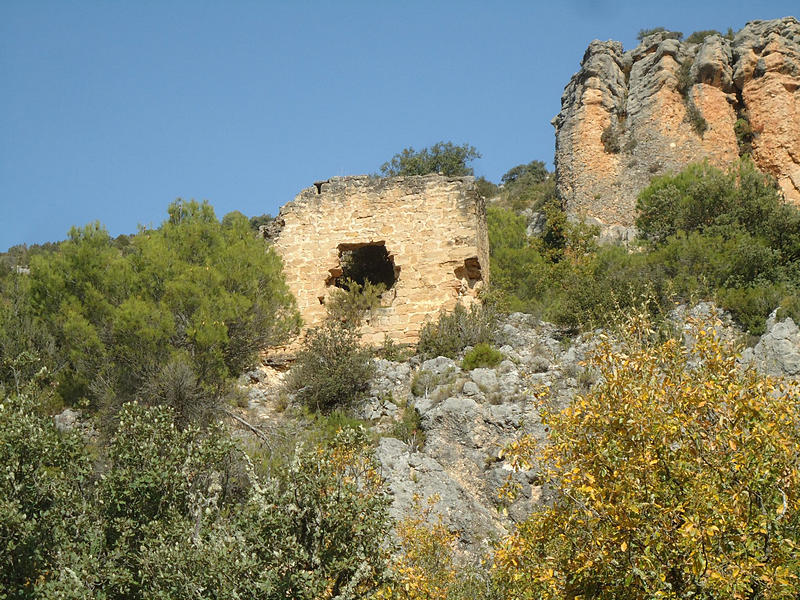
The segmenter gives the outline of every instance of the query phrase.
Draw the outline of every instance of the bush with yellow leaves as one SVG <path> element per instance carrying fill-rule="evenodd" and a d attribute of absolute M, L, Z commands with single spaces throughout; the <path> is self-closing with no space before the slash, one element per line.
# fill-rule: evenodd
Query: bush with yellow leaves
<path fill-rule="evenodd" d="M 424 500 L 415 494 L 413 509 L 410 515 L 397 524 L 396 531 L 399 541 L 399 551 L 392 565 L 392 582 L 377 593 L 377 600 L 472 600 L 496 598 L 496 589 L 492 582 L 485 564 L 475 565 L 464 564 L 457 556 L 457 535 L 446 527 L 440 515 L 434 516 L 434 508 L 440 498 L 436 495 Z"/>
<path fill-rule="evenodd" d="M 622 347 L 602 339 L 591 362 L 603 376 L 598 384 L 564 410 L 543 416 L 551 431 L 549 444 L 540 446 L 524 438 L 508 449 L 519 469 L 539 464 L 544 480 L 557 492 L 554 504 L 536 512 L 498 547 L 495 557 L 495 577 L 512 599 L 797 598 L 800 582 L 800 400 L 797 385 L 765 376 L 738 363 L 734 349 L 719 339 L 716 323 L 693 323 L 689 348 L 676 339 L 647 344 L 648 325 L 632 320 L 633 335 Z"/>

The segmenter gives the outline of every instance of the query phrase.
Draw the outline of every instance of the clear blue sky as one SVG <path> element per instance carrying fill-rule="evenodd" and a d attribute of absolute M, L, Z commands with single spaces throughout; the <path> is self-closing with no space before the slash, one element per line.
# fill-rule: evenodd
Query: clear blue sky
<path fill-rule="evenodd" d="M 663 26 L 688 33 L 702 29 L 740 29 L 748 20 L 797 15 L 797 0 L 760 2 L 731 0 L 648 2 L 561 1 L 362 1 L 315 2 L 123 0 L 90 1 L 0 0 L 0 251 L 14 244 L 62 240 L 71 226 L 100 220 L 112 235 L 135 232 L 138 224 L 156 225 L 164 219 L 166 206 L 177 197 L 210 200 L 220 217 L 233 209 L 249 215 L 272 213 L 313 182 L 333 176 L 377 172 L 381 164 L 408 145 L 420 149 L 441 140 L 473 144 L 484 156 L 474 164 L 476 173 L 495 181 L 510 167 L 536 159 L 552 163 L 554 136 L 550 120 L 559 111 L 561 94 L 591 39 L 617 39 L 630 49 L 640 28 Z"/>

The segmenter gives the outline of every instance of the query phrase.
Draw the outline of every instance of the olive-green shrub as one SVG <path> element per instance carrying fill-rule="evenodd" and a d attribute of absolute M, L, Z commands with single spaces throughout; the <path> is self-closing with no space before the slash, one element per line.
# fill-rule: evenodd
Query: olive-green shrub
<path fill-rule="evenodd" d="M 349 407 L 363 397 L 374 369 L 371 350 L 361 346 L 357 332 L 337 322 L 327 322 L 320 327 L 308 332 L 304 347 L 298 355 L 289 377 L 289 384 L 301 402 L 313 410 L 329 411 L 338 407 Z"/>
<path fill-rule="evenodd" d="M 488 343 L 483 342 L 476 345 L 464 355 L 462 362 L 462 368 L 465 370 L 471 370 L 480 367 L 492 367 L 496 366 L 503 360 L 504 356 L 500 351 L 494 348 Z"/>
<path fill-rule="evenodd" d="M 441 312 L 436 320 L 426 323 L 421 330 L 417 350 L 418 354 L 424 357 L 444 356 L 453 358 L 467 346 L 473 346 L 482 342 L 488 342 L 492 340 L 497 321 L 497 313 L 492 306 L 474 304 L 468 309 L 458 303 L 452 312 Z"/>

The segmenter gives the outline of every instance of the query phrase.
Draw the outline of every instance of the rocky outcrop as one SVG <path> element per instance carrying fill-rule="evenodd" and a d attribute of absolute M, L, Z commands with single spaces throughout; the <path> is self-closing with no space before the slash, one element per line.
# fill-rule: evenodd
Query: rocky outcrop
<path fill-rule="evenodd" d="M 553 122 L 556 129 L 556 171 L 558 192 L 567 211 L 574 215 L 592 218 L 604 224 L 630 225 L 634 222 L 636 195 L 656 175 L 680 169 L 691 162 L 704 160 L 723 168 L 745 151 L 750 152 L 758 168 L 776 178 L 787 200 L 800 206 L 800 24 L 793 16 L 778 20 L 749 22 L 732 40 L 713 34 L 699 43 L 682 42 L 666 31 L 645 37 L 638 47 L 625 53 L 620 42 L 592 41 L 583 58 L 580 71 L 573 76 L 562 96 L 562 109 Z"/>
<path fill-rule="evenodd" d="M 402 362 L 376 359 L 368 397 L 356 410 L 355 416 L 365 421 L 376 437 L 376 453 L 392 499 L 391 515 L 399 521 L 413 512 L 415 496 L 423 498 L 439 497 L 433 510 L 450 530 L 458 533 L 460 552 L 474 559 L 536 507 L 552 499 L 552 492 L 542 484 L 537 468 L 516 474 L 500 450 L 524 432 L 545 444 L 548 434 L 540 415 L 543 408 L 557 410 L 567 406 L 577 394 L 586 393 L 600 376 L 585 366 L 600 331 L 568 339 L 554 326 L 519 312 L 504 318 L 496 333 L 495 345 L 506 358 L 496 367 L 464 370 L 460 362 L 443 356 L 423 361 L 418 356 Z M 241 415 L 267 433 L 277 447 L 289 447 L 301 436 L 303 412 L 293 410 L 291 398 L 281 391 L 283 372 L 264 367 L 244 374 L 240 380 L 250 403 Z M 754 365 L 764 373 L 800 380 L 800 331 L 791 319 L 777 320 L 773 313 L 758 344 L 742 353 L 741 365 Z M 742 335 L 728 314 L 705 301 L 694 306 L 679 306 L 669 315 L 670 329 L 680 334 L 687 349 L 694 347 L 693 322 L 715 323 L 716 334 L 724 343 L 735 345 Z M 405 436 L 395 427 L 409 408 L 418 411 L 421 435 Z M 499 493 L 510 482 L 520 491 L 513 503 L 501 498 Z"/>
<path fill-rule="evenodd" d="M 777 311 L 772 313 L 767 321 L 767 330 L 755 347 L 744 352 L 742 358 L 744 362 L 752 362 L 764 372 L 770 375 L 788 377 L 800 380 L 800 330 L 790 317 L 779 321 L 776 316 Z"/>

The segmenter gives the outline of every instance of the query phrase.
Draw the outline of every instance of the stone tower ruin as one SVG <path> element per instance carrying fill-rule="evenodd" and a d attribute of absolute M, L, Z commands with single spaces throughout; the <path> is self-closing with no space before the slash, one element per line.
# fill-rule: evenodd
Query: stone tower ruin
<path fill-rule="evenodd" d="M 489 279 L 489 248 L 484 201 L 477 192 L 472 177 L 455 178 L 437 175 L 384 178 L 365 176 L 335 177 L 306 189 L 280 209 L 273 231 L 268 234 L 283 262 L 287 284 L 295 296 L 305 327 L 318 326 L 326 316 L 325 304 L 338 283 L 355 272 L 374 283 L 383 283 L 387 288 L 381 298 L 381 305 L 367 315 L 361 330 L 365 343 L 380 344 L 386 335 L 399 343 L 415 343 L 425 321 L 434 318 L 442 310 L 452 310 L 458 302 L 470 304 Z"/>

